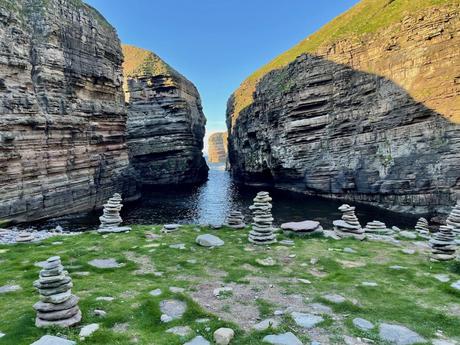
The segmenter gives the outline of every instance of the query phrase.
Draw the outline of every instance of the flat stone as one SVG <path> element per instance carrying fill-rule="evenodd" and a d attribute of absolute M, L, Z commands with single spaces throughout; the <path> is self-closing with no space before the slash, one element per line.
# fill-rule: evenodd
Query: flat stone
<path fill-rule="evenodd" d="M 168 316 L 170 318 L 164 318 L 163 322 L 167 322 L 181 318 L 185 312 L 187 308 L 187 306 L 185 302 L 178 300 L 165 300 L 160 302 L 160 310 L 163 314 L 164 315 Z M 170 321 L 165 321 L 168 320 Z"/>
<path fill-rule="evenodd" d="M 457 342 L 452 342 L 447 340 L 441 339 L 434 339 L 436 340 L 432 340 L 432 344 L 435 345 L 457 345 Z"/>
<path fill-rule="evenodd" d="M 0 333 L 0 338 L 4 337 L 6 334 L 1 332 Z"/>
<path fill-rule="evenodd" d="M 304 284 L 311 284 L 311 281 L 306 279 L 301 278 L 297 278 L 297 281 Z"/>
<path fill-rule="evenodd" d="M 361 285 L 367 287 L 377 287 L 378 285 L 379 284 L 375 282 L 371 282 L 365 281 L 366 282 L 362 282 Z"/>
<path fill-rule="evenodd" d="M 39 328 L 57 327 L 68 328 L 79 324 L 81 320 L 82 316 L 81 311 L 78 311 L 78 313 L 72 317 L 67 319 L 62 320 L 50 321 L 40 319 L 37 317 L 35 321 L 35 326 Z"/>
<path fill-rule="evenodd" d="M 96 300 L 97 301 L 105 301 L 110 302 L 114 300 L 115 299 L 114 297 L 106 296 L 99 296 L 101 297 L 97 297 Z"/>
<path fill-rule="evenodd" d="M 263 342 L 265 342 L 274 345 L 303 345 L 301 341 L 291 332 L 286 333 L 274 335 L 268 335 L 263 338 Z"/>
<path fill-rule="evenodd" d="M 31 345 L 76 345 L 76 342 L 59 337 L 47 335 L 45 335 L 38 340 L 32 343 Z"/>
<path fill-rule="evenodd" d="M 149 294 L 155 297 L 160 296 L 162 294 L 162 290 L 158 288 L 158 289 L 153 290 L 149 292 Z"/>
<path fill-rule="evenodd" d="M 84 327 L 81 328 L 79 335 L 80 338 L 86 338 L 90 336 L 99 329 L 99 324 L 95 323 L 84 326 Z"/>
<path fill-rule="evenodd" d="M 333 312 L 332 308 L 323 304 L 319 303 L 311 303 L 313 304 L 309 304 L 308 307 L 311 312 L 315 314 L 325 314 L 329 315 L 333 314 Z"/>
<path fill-rule="evenodd" d="M 457 290 L 460 290 L 460 280 L 457 281 L 451 284 L 451 287 Z"/>
<path fill-rule="evenodd" d="M 107 314 L 107 312 L 103 310 L 99 309 L 95 309 L 93 313 L 96 316 L 101 317 L 105 317 Z"/>
<path fill-rule="evenodd" d="M 450 279 L 449 275 L 445 274 L 436 274 L 435 276 L 434 274 L 434 278 L 441 282 L 446 283 L 450 281 Z"/>
<path fill-rule="evenodd" d="M 389 267 L 390 269 L 397 270 L 403 270 L 407 269 L 407 267 L 398 265 L 393 265 Z"/>
<path fill-rule="evenodd" d="M 408 345 L 420 343 L 425 343 L 426 341 L 425 339 L 416 333 L 409 329 L 403 326 L 391 324 L 381 323 L 379 330 L 379 337 L 383 340 L 395 345 Z"/>
<path fill-rule="evenodd" d="M 313 314 L 296 312 L 292 312 L 291 315 L 297 325 L 304 328 L 309 329 L 314 327 L 318 324 L 324 321 L 324 319 L 320 316 L 315 315 Z"/>
<path fill-rule="evenodd" d="M 402 253 L 409 255 L 415 254 L 415 250 L 407 248 L 403 249 L 402 248 Z"/>
<path fill-rule="evenodd" d="M 356 253 L 356 251 L 354 249 L 347 247 L 343 249 L 343 252 L 348 253 Z"/>
<path fill-rule="evenodd" d="M 183 344 L 185 345 L 210 345 L 211 343 L 205 339 L 205 338 L 201 336 L 198 336 L 194 338 L 190 341 Z"/>
<path fill-rule="evenodd" d="M 346 300 L 346 298 L 340 295 L 336 294 L 326 294 L 321 297 L 328 301 L 332 303 L 337 304 L 344 303 Z"/>
<path fill-rule="evenodd" d="M 166 330 L 167 333 L 171 333 L 181 337 L 183 337 L 187 336 L 193 332 L 193 330 L 188 326 L 175 326 L 177 327 L 173 327 Z"/>
<path fill-rule="evenodd" d="M 43 312 L 45 313 L 58 311 L 70 309 L 74 307 L 78 304 L 79 298 L 74 295 L 71 295 L 71 297 L 63 303 L 58 304 L 48 303 L 40 301 L 34 304 L 33 308 L 37 311 Z"/>
<path fill-rule="evenodd" d="M 234 337 L 235 333 L 233 329 L 229 328 L 225 328 L 223 327 L 216 330 L 213 335 L 215 343 L 218 345 L 228 345 Z"/>
<path fill-rule="evenodd" d="M 277 319 L 271 318 L 270 319 L 266 319 L 254 325 L 253 328 L 254 329 L 258 331 L 264 331 L 270 328 L 276 328 L 278 327 L 280 323 Z"/>
<path fill-rule="evenodd" d="M 374 328 L 375 327 L 374 324 L 369 321 L 362 318 L 356 318 L 351 322 L 358 328 L 364 331 L 368 331 Z"/>
<path fill-rule="evenodd" d="M 88 264 L 94 267 L 99 268 L 105 269 L 112 268 L 117 268 L 121 267 L 121 264 L 116 261 L 118 260 L 111 258 L 107 258 L 109 259 L 94 259 L 88 262 Z"/>
<path fill-rule="evenodd" d="M 176 244 L 173 244 L 168 247 L 172 249 L 176 249 L 185 250 L 186 248 L 186 247 L 184 243 L 180 243 Z"/>
<path fill-rule="evenodd" d="M 21 286 L 17 285 L 5 285 L 0 287 L 0 294 L 14 292 L 18 291 L 22 289 Z"/>
<path fill-rule="evenodd" d="M 210 234 L 202 234 L 204 235 L 199 235 L 196 239 L 196 243 L 200 245 L 200 246 L 209 247 L 214 247 L 223 246 L 225 242 L 218 237 Z"/>
<path fill-rule="evenodd" d="M 313 231 L 319 227 L 320 223 L 316 221 L 306 220 L 307 221 L 295 222 L 290 222 L 281 224 L 281 229 L 285 230 L 300 231 Z"/>
<path fill-rule="evenodd" d="M 69 309 L 64 309 L 56 311 L 46 312 L 39 311 L 38 310 L 37 315 L 40 319 L 50 321 L 56 321 L 71 318 L 76 315 L 79 311 L 79 307 L 75 305 L 75 306 Z"/>

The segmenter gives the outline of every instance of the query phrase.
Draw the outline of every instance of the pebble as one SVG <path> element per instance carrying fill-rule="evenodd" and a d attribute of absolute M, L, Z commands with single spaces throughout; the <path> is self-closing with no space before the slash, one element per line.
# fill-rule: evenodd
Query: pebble
<path fill-rule="evenodd" d="M 21 286 L 17 285 L 5 285 L 0 287 L 0 294 L 14 292 L 18 291 L 22 289 Z"/>
<path fill-rule="evenodd" d="M 297 278 L 297 281 L 304 284 L 311 284 L 311 281 L 310 281 L 306 279 L 301 278 Z"/>
<path fill-rule="evenodd" d="M 184 250 L 186 249 L 186 247 L 184 243 L 180 243 L 176 244 L 173 244 L 169 245 L 169 248 L 173 249 L 177 249 Z"/>
<path fill-rule="evenodd" d="M 90 336 L 99 329 L 99 324 L 95 323 L 84 326 L 84 327 L 81 328 L 79 335 L 80 339 L 82 340 Z"/>
<path fill-rule="evenodd" d="M 451 284 L 451 287 L 455 289 L 460 291 L 460 280 L 458 280 L 458 281 Z"/>
<path fill-rule="evenodd" d="M 0 338 L 4 337 L 6 334 L 1 332 L 0 333 Z"/>
<path fill-rule="evenodd" d="M 354 249 L 347 247 L 343 249 L 343 252 L 348 253 L 356 253 L 356 251 Z"/>
<path fill-rule="evenodd" d="M 415 254 L 415 250 L 407 248 L 403 249 L 402 248 L 402 253 L 409 255 Z"/>
<path fill-rule="evenodd" d="M 346 298 L 340 295 L 336 294 L 326 294 L 321 297 L 328 301 L 332 303 L 337 304 L 344 303 L 346 300 Z"/>
<path fill-rule="evenodd" d="M 184 288 L 176 287 L 169 287 L 169 291 L 173 293 L 184 293 L 185 291 L 185 289 Z M 160 292 L 161 294 L 161 289 Z"/>
<path fill-rule="evenodd" d="M 374 324 L 369 321 L 362 318 L 356 318 L 351 322 L 358 328 L 364 331 L 368 331 L 374 328 L 375 327 Z"/>
<path fill-rule="evenodd" d="M 226 243 L 218 237 L 211 234 L 202 234 L 204 235 L 199 235 L 195 240 L 198 245 L 206 247 L 217 247 L 222 246 Z"/>
<path fill-rule="evenodd" d="M 273 258 L 269 257 L 268 258 L 262 259 L 256 259 L 256 263 L 260 264 L 262 266 L 269 267 L 274 266 L 276 265 L 276 261 Z"/>
<path fill-rule="evenodd" d="M 377 287 L 378 285 L 378 283 L 374 282 L 362 282 L 361 285 L 367 287 Z"/>
<path fill-rule="evenodd" d="M 263 338 L 263 342 L 265 342 L 274 345 L 302 345 L 302 342 L 291 332 L 287 332 L 287 333 L 272 335 L 268 335 Z"/>
<path fill-rule="evenodd" d="M 95 316 L 101 317 L 105 317 L 107 314 L 108 313 L 103 310 L 99 309 L 95 309 L 93 313 L 94 313 Z"/>
<path fill-rule="evenodd" d="M 114 300 L 115 298 L 107 296 L 100 296 L 102 297 L 98 297 L 97 296 L 96 301 L 105 301 L 110 302 Z"/>
<path fill-rule="evenodd" d="M 158 288 L 158 289 L 153 290 L 149 292 L 149 294 L 155 297 L 160 296 L 162 294 L 162 290 Z"/>
<path fill-rule="evenodd" d="M 215 331 L 213 335 L 215 343 L 218 345 L 228 345 L 234 337 L 235 333 L 233 329 L 227 328 L 220 328 Z"/>
<path fill-rule="evenodd" d="M 118 268 L 122 266 L 121 264 L 116 261 L 118 260 L 111 258 L 107 258 L 109 259 L 94 259 L 88 262 L 88 264 L 94 267 L 103 269 L 112 268 Z"/>
<path fill-rule="evenodd" d="M 398 265 L 392 265 L 394 266 L 390 266 L 389 268 L 395 270 L 403 270 L 407 269 L 407 267 Z"/>
<path fill-rule="evenodd" d="M 173 299 L 171 300 L 165 300 L 160 302 L 160 311 L 162 312 L 161 319 L 162 322 L 169 322 L 173 320 L 180 319 L 186 311 L 187 307 L 186 303 L 182 301 Z"/>
<path fill-rule="evenodd" d="M 450 279 L 449 275 L 445 274 L 436 274 L 435 276 L 434 274 L 434 278 L 441 282 L 446 283 L 450 281 Z"/>

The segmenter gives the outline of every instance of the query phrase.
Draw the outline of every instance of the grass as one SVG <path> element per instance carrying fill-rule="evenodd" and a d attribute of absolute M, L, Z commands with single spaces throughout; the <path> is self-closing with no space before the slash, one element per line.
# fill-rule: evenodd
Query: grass
<path fill-rule="evenodd" d="M 316 53 L 320 48 L 331 44 L 342 39 L 358 39 L 363 36 L 376 33 L 380 30 L 400 21 L 407 15 L 416 13 L 430 7 L 438 5 L 458 5 L 458 0 L 362 0 L 356 5 L 327 24 L 315 33 L 305 39 L 292 48 L 280 55 L 248 77 L 234 93 L 234 112 L 232 115 L 232 124 L 241 111 L 253 102 L 253 94 L 259 81 L 267 74 L 272 71 L 284 67 L 293 61 L 299 56 L 306 53 Z"/>
<path fill-rule="evenodd" d="M 409 255 L 401 253 L 401 248 L 384 243 L 348 240 L 337 241 L 321 238 L 293 238 L 296 246 L 288 247 L 274 245 L 269 248 L 249 245 L 246 239 L 247 230 L 212 230 L 202 227 L 201 232 L 215 233 L 227 243 L 223 247 L 210 249 L 200 247 L 193 243 L 199 229 L 194 226 L 184 226 L 181 231 L 152 240 L 145 237 L 146 232 L 160 233 L 158 226 L 134 226 L 130 234 L 112 234 L 104 237 L 95 233 L 51 238 L 39 244 L 26 244 L 0 247 L 0 286 L 7 284 L 19 284 L 23 290 L 0 295 L 0 332 L 7 334 L 0 340 L 0 344 L 18 345 L 29 344 L 47 333 L 66 336 L 78 341 L 79 328 L 67 330 L 53 329 L 37 329 L 34 325 L 35 313 L 31 306 L 39 299 L 32 285 L 40 269 L 33 264 L 53 255 L 59 255 L 74 281 L 73 292 L 80 297 L 80 305 L 83 315 L 83 325 L 95 322 L 100 324 L 100 329 L 81 344 L 148 344 L 169 345 L 182 344 L 193 336 L 182 338 L 164 331 L 173 326 L 188 325 L 198 334 L 210 340 L 214 331 L 220 327 L 231 327 L 237 332 L 233 344 L 261 344 L 265 334 L 293 331 L 306 344 L 311 335 L 297 327 L 288 314 L 284 316 L 278 329 L 256 332 L 245 329 L 234 319 L 230 320 L 224 316 L 233 313 L 237 304 L 242 308 L 253 308 L 261 319 L 272 317 L 274 311 L 288 306 L 301 309 L 302 305 L 284 305 L 275 298 L 299 298 L 306 303 L 321 303 L 332 308 L 335 316 L 324 316 L 325 320 L 320 326 L 329 337 L 332 344 L 343 344 L 343 335 L 369 338 L 381 345 L 377 331 L 363 332 L 356 329 L 350 321 L 355 317 L 362 317 L 377 324 L 385 321 L 404 325 L 431 340 L 440 329 L 447 338 L 460 340 L 460 313 L 452 310 L 459 304 L 460 294 L 447 283 L 442 283 L 433 278 L 434 274 L 449 273 L 452 281 L 460 279 L 459 264 L 433 263 L 428 260 L 425 252 Z M 187 302 L 188 308 L 182 319 L 165 324 L 160 322 L 159 302 L 168 298 L 176 298 Z M 204 304 L 197 296 L 208 284 L 215 282 L 220 286 L 232 285 L 235 290 L 221 299 L 208 300 L 219 307 L 212 312 L 207 311 Z M 97 269 L 87 264 L 93 258 L 115 258 L 126 265 L 117 269 Z M 348 298 L 345 303 L 333 304 L 321 297 L 326 293 L 336 293 Z M 263 267 L 255 263 L 257 258 L 273 257 L 278 263 L 272 267 Z M 261 297 L 245 300 L 240 291 L 251 292 Z M 113 302 L 95 301 L 98 296 L 111 296 L 115 298 Z M 360 286 L 362 281 L 376 281 L 379 287 Z M 185 293 L 173 293 L 168 290 L 172 286 L 185 288 Z M 95 308 L 108 312 L 104 318 L 93 315 Z M 170 244 L 185 243 L 186 250 L 170 248 Z M 164 292 L 158 297 L 151 296 L 148 292 L 158 288 Z M 408 267 L 402 271 L 389 269 L 392 264 Z M 297 283 L 296 278 L 308 279 L 312 284 Z M 357 253 L 343 253 L 345 247 L 352 247 Z M 208 323 L 195 323 L 198 318 L 209 318 Z M 349 262 L 362 263 L 352 268 L 345 267 Z M 271 293 L 263 295 L 269 281 Z M 90 272 L 88 276 L 77 275 L 82 271 Z M 161 277 L 154 272 L 164 272 Z M 53 244 L 57 240 L 63 244 Z M 322 272 L 321 277 L 314 272 Z"/>

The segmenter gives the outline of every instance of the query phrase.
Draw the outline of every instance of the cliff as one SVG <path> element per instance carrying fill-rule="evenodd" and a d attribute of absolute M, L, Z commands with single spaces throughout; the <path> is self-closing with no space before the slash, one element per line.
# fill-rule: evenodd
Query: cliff
<path fill-rule="evenodd" d="M 122 52 L 116 32 L 97 11 L 77 0 L 1 0 L 0 6 L 0 219 L 27 221 L 87 210 L 99 206 L 116 191 L 125 191 L 122 177 L 128 165 L 128 155 L 125 139 L 126 114 L 124 104 L 122 85 Z"/>
<path fill-rule="evenodd" d="M 227 149 L 228 132 L 217 132 L 210 135 L 208 141 L 208 158 L 209 162 L 214 163 L 226 163 L 228 154 Z"/>
<path fill-rule="evenodd" d="M 130 162 L 136 173 L 140 183 L 148 185 L 193 184 L 206 181 L 208 169 L 202 153 L 206 119 L 203 113 L 199 94 L 195 86 L 188 80 L 172 68 L 152 52 L 132 46 L 123 45 L 125 86 L 125 97 L 128 104 L 128 112 L 127 131 Z"/>
<path fill-rule="evenodd" d="M 248 78 L 229 100 L 227 115 L 229 131 L 229 158 L 233 175 L 245 183 L 262 181 L 283 188 L 330 197 L 364 202 L 398 211 L 422 212 L 448 210 L 460 192 L 460 53 L 460 6 L 457 1 L 384 1 L 364 0 L 313 35 Z"/>

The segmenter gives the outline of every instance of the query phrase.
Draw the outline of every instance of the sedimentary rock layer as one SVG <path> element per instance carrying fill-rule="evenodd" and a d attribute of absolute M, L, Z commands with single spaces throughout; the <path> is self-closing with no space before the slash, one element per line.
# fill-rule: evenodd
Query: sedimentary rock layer
<path fill-rule="evenodd" d="M 210 135 L 208 141 L 208 158 L 209 162 L 214 163 L 225 163 L 227 160 L 227 146 L 228 132 L 217 132 Z"/>
<path fill-rule="evenodd" d="M 128 103 L 128 120 L 127 125 L 130 162 L 136 172 L 139 182 L 147 185 L 194 184 L 206 180 L 208 169 L 202 153 L 206 119 L 203 113 L 199 93 L 194 85 L 153 53 L 136 47 L 124 45 L 123 50 L 125 58 L 124 66 L 126 99 Z"/>
<path fill-rule="evenodd" d="M 360 201 L 400 211 L 422 212 L 435 210 L 448 211 L 460 192 L 460 126 L 454 123 L 459 119 L 460 77 L 460 13 L 458 4 L 429 8 L 407 16 L 402 20 L 374 34 L 344 39 L 320 48 L 313 54 L 304 54 L 285 67 L 268 73 L 261 79 L 253 96 L 253 103 L 241 111 L 236 110 L 234 96 L 229 99 L 227 121 L 231 133 L 229 143 L 229 159 L 234 176 L 247 183 L 264 181 L 284 188 L 331 197 Z M 408 90 L 426 91 L 427 103 L 416 100 Z M 449 114 L 440 113 L 433 108 L 440 110 L 449 108 Z"/>
<path fill-rule="evenodd" d="M 122 86 L 122 54 L 120 44 L 115 31 L 97 11 L 77 0 L 2 0 L 0 4 L 0 202 L 0 219 L 31 220 L 87 210 L 99 206 L 116 191 L 123 191 L 121 175 L 128 166 L 128 155 L 125 139 L 126 114 Z"/>

